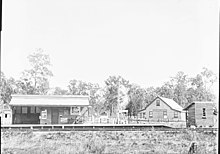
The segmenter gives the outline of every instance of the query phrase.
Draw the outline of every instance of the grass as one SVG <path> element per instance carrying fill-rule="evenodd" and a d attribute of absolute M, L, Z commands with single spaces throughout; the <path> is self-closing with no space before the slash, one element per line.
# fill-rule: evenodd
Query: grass
<path fill-rule="evenodd" d="M 146 154 L 144 153 L 153 154 L 168 154 L 166 153 L 175 154 L 173 153 L 183 154 L 187 153 L 190 145 L 192 141 L 196 141 L 198 148 L 198 153 L 203 154 L 213 154 L 217 153 L 217 140 L 216 134 L 212 133 L 195 133 L 191 131 L 184 131 L 177 133 L 165 132 L 153 131 L 155 130 L 145 132 L 141 131 L 134 131 L 126 132 L 122 131 L 114 132 L 106 131 L 108 132 L 101 131 L 91 132 L 93 131 L 63 132 L 49 132 L 45 133 L 43 132 L 21 131 L 12 130 L 8 131 L 1 132 L 2 139 L 1 146 L 1 150 L 3 154 L 9 153 L 12 154 L 14 153 L 19 154 L 67 154 L 84 154 L 91 153 L 100 154 L 104 153 L 109 154 L 120 153 Z"/>

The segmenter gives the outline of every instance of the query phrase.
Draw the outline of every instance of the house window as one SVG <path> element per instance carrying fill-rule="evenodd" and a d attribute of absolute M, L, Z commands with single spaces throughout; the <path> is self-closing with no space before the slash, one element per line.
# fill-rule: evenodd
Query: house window
<path fill-rule="evenodd" d="M 203 108 L 202 111 L 202 118 L 205 119 L 206 117 L 206 108 Z"/>
<path fill-rule="evenodd" d="M 174 114 L 174 118 L 178 118 L 178 112 L 175 111 Z"/>
<path fill-rule="evenodd" d="M 153 111 L 149 111 L 149 118 L 153 118 Z"/>
<path fill-rule="evenodd" d="M 143 118 L 147 119 L 146 118 L 146 114 L 147 113 L 143 112 Z"/>
<path fill-rule="evenodd" d="M 140 118 L 144 118 L 142 116 L 142 113 L 140 113 L 139 117 L 140 115 Z"/>
<path fill-rule="evenodd" d="M 80 115 L 80 107 L 78 107 L 74 106 L 76 107 L 71 107 L 70 110 L 70 114 L 73 115 Z"/>
<path fill-rule="evenodd" d="M 32 106 L 30 110 L 30 113 L 35 113 L 35 107 Z"/>
<path fill-rule="evenodd" d="M 7 114 L 5 114 L 5 118 L 7 118 Z"/>
<path fill-rule="evenodd" d="M 167 111 L 163 111 L 163 117 L 166 118 L 167 118 Z"/>
<path fill-rule="evenodd" d="M 22 107 L 22 114 L 27 114 L 27 107 Z"/>
<path fill-rule="evenodd" d="M 156 100 L 156 106 L 160 106 L 160 100 Z"/>

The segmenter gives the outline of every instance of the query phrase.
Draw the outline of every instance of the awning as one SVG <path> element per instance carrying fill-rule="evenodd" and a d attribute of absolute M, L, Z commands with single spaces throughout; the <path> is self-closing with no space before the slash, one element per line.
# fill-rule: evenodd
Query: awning
<path fill-rule="evenodd" d="M 55 96 L 53 95 L 12 95 L 12 98 L 10 103 L 9 104 L 9 105 L 14 106 L 49 106 L 60 107 L 77 106 L 89 106 L 89 97 L 87 96 L 79 96 L 73 95 L 75 96 L 69 95 L 64 95 L 66 96 L 60 95 L 61 96 L 57 95 Z"/>

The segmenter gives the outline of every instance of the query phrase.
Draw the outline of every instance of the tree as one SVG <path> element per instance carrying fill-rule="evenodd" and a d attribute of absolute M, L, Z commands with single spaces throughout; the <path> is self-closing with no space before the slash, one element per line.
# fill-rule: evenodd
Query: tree
<path fill-rule="evenodd" d="M 149 87 L 145 89 L 146 93 L 146 97 L 145 95 L 146 98 L 145 99 L 146 105 L 152 102 L 155 98 L 155 97 L 159 96 L 158 95 L 156 91 L 158 91 L 153 87 Z"/>
<path fill-rule="evenodd" d="M 110 113 L 112 116 L 116 116 L 117 113 L 122 104 L 124 105 L 122 106 L 126 106 L 123 101 L 123 98 L 126 92 L 124 93 L 124 95 L 122 91 L 120 95 L 120 89 L 126 89 L 129 88 L 129 81 L 126 80 L 120 76 L 108 76 L 110 77 L 106 80 L 105 81 L 105 96 L 104 94 L 105 102 L 105 106 L 106 110 L 110 111 Z M 127 90 L 123 90 L 125 91 Z"/>
<path fill-rule="evenodd" d="M 59 87 L 55 87 L 55 91 L 54 89 L 53 95 L 68 95 L 69 94 L 68 90 L 63 89 Z"/>
<path fill-rule="evenodd" d="M 190 90 L 190 94 L 194 96 L 191 97 L 193 101 L 214 101 L 215 99 L 215 95 L 213 93 L 212 88 L 213 84 L 217 81 L 217 76 L 210 70 L 206 68 L 203 68 L 203 71 L 195 76 L 196 77 L 190 78 L 191 86 L 188 90 L 189 92 Z"/>
<path fill-rule="evenodd" d="M 183 72 L 178 72 L 176 76 L 171 79 L 171 83 L 173 84 L 174 90 L 174 98 L 173 98 L 179 105 L 184 106 L 188 103 L 188 101 L 186 97 L 186 95 L 188 87 L 187 88 L 188 84 L 188 80 L 189 82 L 187 75 Z"/>
<path fill-rule="evenodd" d="M 6 104 L 10 102 L 11 100 L 11 95 L 13 92 L 13 91 L 12 87 L 10 83 L 11 83 L 10 80 L 8 80 L 5 76 L 3 72 L 1 72 L 1 76 L 0 89 L 0 96 L 1 94 L 0 98 L 0 102 Z"/>
<path fill-rule="evenodd" d="M 155 91 L 157 95 L 169 98 L 174 100 L 180 105 L 184 107 L 191 103 L 193 101 L 213 101 L 215 98 L 214 93 L 213 95 L 212 88 L 213 84 L 217 81 L 217 78 L 215 74 L 210 70 L 206 68 L 203 68 L 203 71 L 195 76 L 196 77 L 189 77 L 183 72 L 178 72 L 176 76 L 172 77 L 171 76 L 171 80 L 167 82 L 160 87 L 157 87 Z"/>
<path fill-rule="evenodd" d="M 40 94 L 45 95 L 49 89 L 49 77 L 52 77 L 53 75 L 50 69 L 49 68 L 51 65 L 49 55 L 46 55 L 42 49 L 36 49 L 38 50 L 34 53 L 28 56 L 28 59 L 30 63 L 31 67 L 31 69 L 26 70 L 22 72 L 22 76 L 18 82 L 17 84 L 19 87 L 19 91 L 18 92 L 22 94 Z"/>
<path fill-rule="evenodd" d="M 139 110 L 144 108 L 146 104 L 146 91 L 144 89 L 137 85 L 133 84 L 132 84 L 129 89 L 128 91 L 129 103 L 128 103 L 126 108 L 128 111 L 128 113 L 131 117 L 131 115 L 136 116 Z"/>
<path fill-rule="evenodd" d="M 70 81 L 68 86 L 69 90 L 72 95 L 89 95 L 90 87 L 88 86 L 92 86 L 87 83 L 83 81 L 74 79 Z"/>
<path fill-rule="evenodd" d="M 155 90 L 155 91 L 157 94 L 158 95 L 162 97 L 166 97 L 167 98 L 173 99 L 175 95 L 174 94 L 175 91 L 174 86 L 171 82 L 165 82 L 161 87 L 157 87 Z"/>
<path fill-rule="evenodd" d="M 69 93 L 73 95 L 89 95 L 89 100 L 91 107 L 92 105 L 93 111 L 94 113 L 100 114 L 100 113 L 103 108 L 104 101 L 103 100 L 103 89 L 97 84 L 95 84 L 88 82 L 89 83 L 79 80 L 74 79 L 70 81 L 68 86 L 69 90 Z"/>

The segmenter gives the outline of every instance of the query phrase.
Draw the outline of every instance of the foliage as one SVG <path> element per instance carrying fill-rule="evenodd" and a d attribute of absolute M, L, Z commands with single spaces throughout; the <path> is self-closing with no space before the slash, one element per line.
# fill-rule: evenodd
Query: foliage
<path fill-rule="evenodd" d="M 68 95 L 69 94 L 68 90 L 63 89 L 59 87 L 55 87 L 55 91 L 54 89 L 53 95 Z"/>
<path fill-rule="evenodd" d="M 104 94 L 105 102 L 105 106 L 106 110 L 108 110 L 112 116 L 116 116 L 117 111 L 121 108 L 123 107 L 121 106 L 126 106 L 125 102 L 124 97 L 127 93 L 127 88 L 129 88 L 129 82 L 130 81 L 126 80 L 120 76 L 108 76 L 110 77 L 106 80 L 105 81 L 105 96 Z"/>
<path fill-rule="evenodd" d="M 126 109 L 128 109 L 128 113 L 131 117 L 131 115 L 136 116 L 138 111 L 139 111 L 139 110 L 144 108 L 146 103 L 146 91 L 144 89 L 137 85 L 133 84 L 132 84 L 129 89 L 128 93 L 129 99 L 129 103 L 127 105 Z"/>
<path fill-rule="evenodd" d="M 68 86 L 69 90 L 69 93 L 72 95 L 86 95 L 90 96 L 89 99 L 91 107 L 92 105 L 93 112 L 97 113 L 98 114 L 103 111 L 103 102 L 104 102 L 102 98 L 103 98 L 104 89 L 100 89 L 102 88 L 97 84 L 89 83 L 79 80 L 74 79 L 70 81 Z"/>
<path fill-rule="evenodd" d="M 189 77 L 183 72 L 178 72 L 176 76 L 172 77 L 171 80 L 165 83 L 160 87 L 157 87 L 155 91 L 160 96 L 161 96 L 172 99 L 182 106 L 186 106 L 193 101 L 214 101 L 215 97 L 211 89 L 212 89 L 213 84 L 217 81 L 217 77 L 212 71 L 207 69 L 208 68 L 203 68 L 203 71 L 195 76 L 196 77 Z"/>
<path fill-rule="evenodd" d="M 0 98 L 0 102 L 3 102 L 4 104 L 9 103 L 11 99 L 11 95 L 13 91 L 12 87 L 10 83 L 12 82 L 12 77 L 11 79 L 7 79 L 4 74 L 5 73 L 1 72 L 0 91 L 0 96 L 1 94 Z"/>
<path fill-rule="evenodd" d="M 51 65 L 49 55 L 46 55 L 42 49 L 36 49 L 38 50 L 34 53 L 28 56 L 28 59 L 30 63 L 31 67 L 31 69 L 26 70 L 22 72 L 22 76 L 21 76 L 20 80 L 17 81 L 17 93 L 22 94 L 38 94 L 45 95 L 49 89 L 49 77 L 52 77 L 53 75 L 50 69 L 49 68 Z"/>

